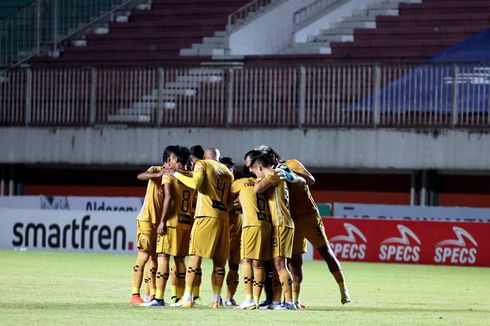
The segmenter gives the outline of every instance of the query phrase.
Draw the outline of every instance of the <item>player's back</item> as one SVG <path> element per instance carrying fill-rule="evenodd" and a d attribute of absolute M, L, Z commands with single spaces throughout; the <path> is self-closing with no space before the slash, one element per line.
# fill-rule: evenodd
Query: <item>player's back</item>
<path fill-rule="evenodd" d="M 189 188 L 179 181 L 174 177 L 170 175 L 162 175 L 162 184 L 168 183 L 172 183 L 172 196 L 173 200 L 169 209 L 169 217 L 167 221 L 167 226 L 175 227 L 185 229 L 190 229 L 193 221 L 192 216 L 192 202 L 194 195 L 194 189 Z"/>
<path fill-rule="evenodd" d="M 160 184 L 161 179 L 160 178 L 156 180 L 152 179 L 148 180 L 147 188 L 142 207 L 137 217 L 138 220 L 151 222 L 152 224 L 156 224 L 157 220 L 160 216 L 162 210 L 163 204 L 163 192 L 160 188 Z M 162 166 L 151 166 L 146 172 L 152 173 L 156 173 L 162 170 Z"/>
<path fill-rule="evenodd" d="M 198 190 L 198 194 L 195 217 L 205 216 L 220 218 L 228 218 L 228 207 L 230 200 L 230 188 L 233 181 L 233 176 L 230 170 L 226 166 L 219 162 L 214 160 L 200 160 L 195 163 L 194 171 L 196 172 L 201 171 L 205 173 L 205 177 L 201 185 Z"/>
<path fill-rule="evenodd" d="M 277 175 L 276 171 L 272 170 L 266 177 L 272 182 L 273 186 L 266 190 L 265 195 L 267 199 L 269 207 L 271 217 L 271 221 L 273 226 L 278 226 L 294 228 L 294 223 L 291 217 L 289 209 L 289 190 L 285 181 L 280 180 Z"/>
<path fill-rule="evenodd" d="M 244 179 L 239 179 L 233 182 L 232 189 L 232 193 L 239 193 L 239 198 L 243 213 L 243 227 L 252 226 L 260 226 L 264 223 L 270 223 L 270 216 L 266 198 L 264 194 L 258 194 L 254 191 L 254 187 L 257 181 L 255 178 L 242 178 Z"/>
<path fill-rule="evenodd" d="M 289 184 L 290 192 L 290 212 L 293 219 L 295 220 L 304 216 L 310 216 L 319 215 L 317 207 L 309 189 L 308 185 L 304 185 L 300 183 L 293 184 Z M 283 163 L 288 166 L 290 170 L 301 172 L 307 171 L 303 164 L 297 160 L 287 160 Z"/>

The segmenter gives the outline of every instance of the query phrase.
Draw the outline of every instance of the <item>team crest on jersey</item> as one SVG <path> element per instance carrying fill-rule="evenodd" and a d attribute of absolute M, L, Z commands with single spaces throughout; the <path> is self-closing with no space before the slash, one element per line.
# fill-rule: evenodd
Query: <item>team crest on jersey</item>
<path fill-rule="evenodd" d="M 344 228 L 347 234 L 345 235 L 339 235 L 335 236 L 330 239 L 330 244 L 337 257 L 346 260 L 364 260 L 366 256 L 366 247 L 367 239 L 363 233 L 355 226 L 349 223 L 344 223 Z"/>
<path fill-rule="evenodd" d="M 473 264 L 476 262 L 477 250 L 478 244 L 472 235 L 464 229 L 460 227 L 454 226 L 452 229 L 456 238 L 443 240 L 436 244 L 434 256 L 434 262 L 442 264 L 450 263 L 453 264 Z"/>
<path fill-rule="evenodd" d="M 379 258 L 381 261 L 402 262 L 418 262 L 420 258 L 421 242 L 418 236 L 410 229 L 404 225 L 398 223 L 397 227 L 400 237 L 390 237 L 381 242 L 379 253 Z"/>

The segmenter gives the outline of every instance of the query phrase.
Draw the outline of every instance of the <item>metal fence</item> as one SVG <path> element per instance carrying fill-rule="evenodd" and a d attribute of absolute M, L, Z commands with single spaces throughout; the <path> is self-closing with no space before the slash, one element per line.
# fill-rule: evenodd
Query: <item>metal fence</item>
<path fill-rule="evenodd" d="M 98 22 L 111 21 L 116 11 L 128 7 L 132 7 L 144 1 L 141 0 L 37 0 L 15 13 L 0 21 L 0 68 L 7 68 L 23 62 L 35 55 L 42 54 L 56 56 L 59 51 L 60 44 L 68 38 Z"/>
<path fill-rule="evenodd" d="M 490 128 L 490 63 L 466 64 L 380 65 L 269 66 L 245 67 L 170 67 L 111 69 L 106 68 L 48 69 L 17 69 L 0 76 L 0 125 L 49 126 L 87 126 L 101 124 L 118 124 L 152 126 L 187 126 L 338 127 L 459 127 Z"/>

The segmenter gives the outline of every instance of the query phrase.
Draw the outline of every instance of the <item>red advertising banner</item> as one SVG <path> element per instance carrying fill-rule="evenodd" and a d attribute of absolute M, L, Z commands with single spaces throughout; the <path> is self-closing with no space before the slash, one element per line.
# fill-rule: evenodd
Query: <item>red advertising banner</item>
<path fill-rule="evenodd" d="M 480 222 L 414 221 L 369 219 L 329 218 L 323 218 L 323 222 L 326 228 L 326 232 L 336 256 L 342 261 L 358 261 L 375 262 L 452 265 L 471 266 L 490 266 L 490 223 Z M 315 251 L 314 259 L 322 259 Z"/>

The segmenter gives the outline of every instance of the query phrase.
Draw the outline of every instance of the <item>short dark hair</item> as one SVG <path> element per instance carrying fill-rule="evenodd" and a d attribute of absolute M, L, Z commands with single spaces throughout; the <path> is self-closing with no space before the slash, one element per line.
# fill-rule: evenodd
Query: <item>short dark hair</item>
<path fill-rule="evenodd" d="M 163 155 L 164 162 L 167 160 L 170 155 L 170 154 L 174 154 L 179 162 L 184 163 L 184 164 L 188 161 L 189 157 L 189 150 L 187 147 L 178 145 L 170 145 L 165 148 Z"/>
<path fill-rule="evenodd" d="M 190 156 L 190 152 L 188 148 L 184 146 L 178 146 L 178 153 L 174 153 L 177 157 L 178 161 L 184 164 L 186 164 L 188 161 Z"/>
<path fill-rule="evenodd" d="M 204 157 L 204 150 L 202 146 L 200 145 L 195 145 L 191 147 L 190 146 L 189 152 L 190 150 L 190 156 L 193 156 L 199 159 L 203 159 Z"/>
<path fill-rule="evenodd" d="M 270 156 L 267 155 L 263 153 L 263 154 L 260 155 L 252 159 L 250 166 L 261 165 L 265 167 L 268 167 L 273 166 L 274 163 Z"/>
<path fill-rule="evenodd" d="M 267 155 L 274 161 L 281 161 L 281 157 L 280 156 L 272 147 L 265 145 L 261 145 L 256 148 L 256 150 L 259 150 Z"/>
<path fill-rule="evenodd" d="M 254 150 L 256 149 L 252 150 L 251 150 L 246 153 L 245 154 L 243 159 L 245 160 L 248 156 L 252 160 L 258 156 L 262 154 L 264 154 L 259 150 Z"/>
<path fill-rule="evenodd" d="M 234 167 L 235 165 L 235 164 L 232 158 L 230 157 L 221 157 L 219 161 L 221 161 L 219 162 L 228 166 Z"/>

